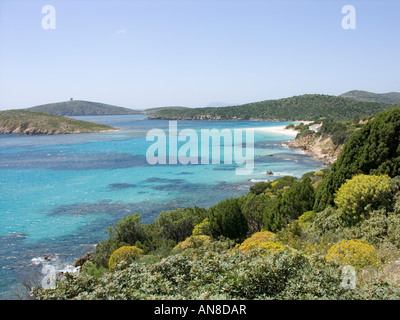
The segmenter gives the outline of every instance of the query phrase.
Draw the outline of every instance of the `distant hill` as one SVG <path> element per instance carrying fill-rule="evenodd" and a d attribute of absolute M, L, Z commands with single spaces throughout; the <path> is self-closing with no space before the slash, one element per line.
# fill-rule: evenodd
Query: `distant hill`
<path fill-rule="evenodd" d="M 116 115 L 139 114 L 143 112 L 127 108 L 119 107 L 111 105 L 95 102 L 77 100 L 41 105 L 25 109 L 26 110 L 46 113 L 61 116 L 82 116 L 105 115 Z"/>
<path fill-rule="evenodd" d="M 59 116 L 39 112 L 35 112 L 23 110 L 8 110 L 6 111 L 0 111 L 0 134 L 14 134 L 37 135 L 67 134 L 74 133 L 83 133 L 109 131 L 115 129 L 106 125 L 90 122 L 77 120 Z"/>
<path fill-rule="evenodd" d="M 337 121 L 347 121 L 351 120 L 356 116 L 360 118 L 375 114 L 380 111 L 386 110 L 394 105 L 374 102 L 367 102 L 357 101 L 335 96 L 311 94 L 304 95 L 276 100 L 268 100 L 241 105 L 226 107 L 206 107 L 202 108 L 166 109 L 162 109 L 150 115 L 149 119 L 166 119 L 189 120 L 255 120 L 286 121 L 297 121 L 301 120 L 310 121 L 316 121 L 326 119 Z"/>
<path fill-rule="evenodd" d="M 187 109 L 187 107 L 177 106 L 169 106 L 165 107 L 158 107 L 146 109 L 139 112 L 146 114 L 152 114 L 158 112 L 162 110 L 178 110 Z"/>
<path fill-rule="evenodd" d="M 394 104 L 400 104 L 400 94 L 399 92 L 395 92 L 385 93 L 380 94 L 364 91 L 357 90 L 353 90 L 340 95 L 340 97 L 356 100 L 358 101 L 373 102 L 389 103 Z"/>

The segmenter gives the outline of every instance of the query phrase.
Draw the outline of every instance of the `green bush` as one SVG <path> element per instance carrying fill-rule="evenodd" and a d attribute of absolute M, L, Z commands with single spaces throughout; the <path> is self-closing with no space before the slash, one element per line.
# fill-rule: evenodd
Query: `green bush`
<path fill-rule="evenodd" d="M 250 193 L 244 196 L 243 196 L 238 199 L 238 203 L 242 212 L 246 218 L 248 227 L 248 234 L 250 235 L 261 230 L 264 225 L 263 219 L 265 210 L 271 202 L 270 197 L 264 194 L 257 195 Z"/>
<path fill-rule="evenodd" d="M 304 229 L 308 228 L 312 223 L 316 215 L 313 211 L 307 211 L 298 218 L 298 222 L 300 227 Z"/>
<path fill-rule="evenodd" d="M 195 207 L 194 208 L 188 207 L 189 208 L 170 210 L 172 211 L 164 211 L 160 213 L 155 222 L 155 223 L 162 231 L 162 236 L 167 239 L 171 239 L 177 243 L 184 240 L 191 235 L 194 227 L 205 219 L 207 215 L 207 210 L 203 208 Z"/>
<path fill-rule="evenodd" d="M 311 183 L 311 179 L 307 177 L 301 181 L 293 184 L 284 194 L 281 201 L 280 211 L 283 217 L 287 220 L 295 220 L 305 212 L 312 210 L 314 202 L 314 189 Z"/>
<path fill-rule="evenodd" d="M 269 182 L 259 182 L 257 183 L 256 183 L 249 188 L 250 192 L 256 195 L 258 195 L 264 192 L 266 189 L 271 187 L 271 183 Z"/>
<path fill-rule="evenodd" d="M 242 239 L 246 236 L 248 229 L 247 219 L 241 210 L 237 198 L 231 198 L 222 201 L 217 204 L 209 209 L 209 213 L 208 217 L 210 222 L 210 226 L 214 237 L 223 236 L 232 239 Z"/>
<path fill-rule="evenodd" d="M 95 278 L 99 278 L 105 274 L 108 270 L 108 269 L 102 266 L 98 266 L 94 263 L 90 261 L 86 261 L 88 262 L 85 262 L 81 269 L 80 273 L 83 274 L 85 274 L 91 276 Z"/>
<path fill-rule="evenodd" d="M 400 299 L 399 288 L 375 277 L 358 282 L 355 290 L 344 290 L 342 285 L 343 277 L 340 265 L 334 261 L 328 261 L 319 257 L 310 257 L 295 251 L 283 251 L 266 255 L 258 250 L 253 250 L 246 254 L 238 252 L 218 253 L 210 251 L 198 256 L 184 253 L 173 255 L 154 263 L 144 264 L 134 263 L 124 269 L 106 273 L 99 279 L 80 275 L 67 274 L 57 285 L 55 290 L 44 290 L 36 287 L 33 292 L 33 299 L 62 299 L 95 300 L 113 299 L 124 300 L 199 299 L 283 299 L 289 300 L 308 299 Z"/>

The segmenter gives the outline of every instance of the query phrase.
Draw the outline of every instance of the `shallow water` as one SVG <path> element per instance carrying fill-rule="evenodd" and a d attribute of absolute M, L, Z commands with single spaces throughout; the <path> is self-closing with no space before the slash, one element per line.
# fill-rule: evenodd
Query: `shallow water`
<path fill-rule="evenodd" d="M 195 205 L 207 208 L 225 198 L 243 195 L 254 182 L 289 175 L 299 177 L 306 172 L 318 170 L 323 164 L 297 150 L 289 149 L 279 143 L 293 138 L 275 133 L 255 132 L 255 168 L 250 176 L 235 175 L 236 164 L 184 165 L 149 165 L 146 160 L 146 150 L 153 142 L 145 141 L 146 134 L 150 129 L 159 128 L 167 131 L 169 122 L 160 120 L 146 120 L 144 115 L 122 116 L 75 117 L 80 119 L 108 124 L 120 129 L 114 132 L 71 135 L 39 136 L 26 136 L 6 135 L 0 136 L 0 299 L 16 299 L 22 290 L 21 282 L 28 283 L 39 275 L 44 264 L 48 263 L 62 269 L 93 248 L 95 244 L 107 237 L 106 227 L 112 225 L 126 215 L 139 212 L 144 223 L 152 222 L 162 210 Z M 198 132 L 202 129 L 237 129 L 285 125 L 289 123 L 237 121 L 178 121 L 178 129 L 191 128 Z M 273 171 L 273 176 L 266 175 L 266 171 Z"/>

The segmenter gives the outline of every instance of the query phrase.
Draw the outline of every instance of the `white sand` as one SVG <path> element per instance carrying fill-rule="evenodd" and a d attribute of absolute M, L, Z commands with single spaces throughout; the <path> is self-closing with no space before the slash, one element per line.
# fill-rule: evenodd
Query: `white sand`
<path fill-rule="evenodd" d="M 263 132 L 273 133 L 285 135 L 294 136 L 295 137 L 298 133 L 298 131 L 291 129 L 285 129 L 286 126 L 274 126 L 272 127 L 267 127 L 249 128 L 245 128 L 251 130 Z"/>

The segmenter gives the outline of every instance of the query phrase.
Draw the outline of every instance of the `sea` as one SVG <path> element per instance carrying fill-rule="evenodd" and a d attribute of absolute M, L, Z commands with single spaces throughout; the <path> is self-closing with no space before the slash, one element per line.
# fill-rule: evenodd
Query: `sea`
<path fill-rule="evenodd" d="M 142 223 L 152 223 L 162 211 L 195 206 L 209 208 L 224 199 L 244 195 L 254 183 L 276 179 L 287 175 L 299 178 L 306 172 L 321 170 L 324 164 L 300 150 L 289 148 L 283 143 L 294 139 L 294 135 L 254 130 L 254 170 L 247 175 L 238 175 L 236 169 L 242 165 L 234 162 L 182 163 L 150 164 L 146 156 L 149 149 L 156 142 L 145 138 L 153 128 L 166 133 L 167 142 L 172 122 L 165 120 L 148 120 L 146 115 L 120 115 L 116 116 L 96 116 L 74 117 L 78 119 L 106 124 L 115 127 L 115 131 L 96 133 L 34 136 L 0 135 L 0 300 L 27 299 L 27 288 L 41 284 L 44 266 L 51 265 L 59 272 L 76 272 L 72 265 L 75 260 L 94 249 L 97 243 L 107 239 L 108 235 L 107 229 L 127 215 L 139 212 Z M 241 129 L 252 128 L 280 127 L 294 122 L 234 121 L 177 121 L 177 130 L 189 129 L 199 134 L 205 129 L 232 132 L 236 129 Z M 178 148 L 186 142 L 181 141 Z M 161 149 L 155 155 L 161 155 Z"/>

